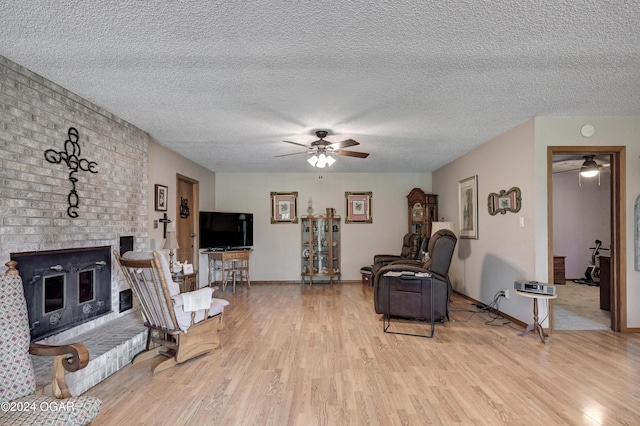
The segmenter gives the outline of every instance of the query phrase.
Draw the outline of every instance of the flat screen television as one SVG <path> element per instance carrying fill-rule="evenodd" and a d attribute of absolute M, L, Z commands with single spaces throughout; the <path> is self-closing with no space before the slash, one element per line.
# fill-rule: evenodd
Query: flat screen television
<path fill-rule="evenodd" d="M 243 248 L 253 246 L 253 213 L 209 212 L 201 211 L 199 218 L 199 247 L 202 249 L 220 249 Z"/>

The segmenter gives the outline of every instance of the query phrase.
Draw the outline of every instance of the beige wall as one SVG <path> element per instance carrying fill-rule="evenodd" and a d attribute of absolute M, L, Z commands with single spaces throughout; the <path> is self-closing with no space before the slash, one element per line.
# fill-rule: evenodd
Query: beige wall
<path fill-rule="evenodd" d="M 407 194 L 416 186 L 428 193 L 431 189 L 431 173 L 270 173 L 266 174 L 216 173 L 215 207 L 217 211 L 238 211 L 254 213 L 254 245 L 251 257 L 251 279 L 261 281 L 284 280 L 300 280 L 301 234 L 301 224 L 270 224 L 270 192 L 288 192 L 297 191 L 299 195 L 299 216 L 305 215 L 310 199 L 315 213 L 325 213 L 326 208 L 333 207 L 342 219 L 342 280 L 357 280 L 361 278 L 359 271 L 362 266 L 371 264 L 374 255 L 381 253 L 399 254 L 403 236 L 407 231 Z M 372 224 L 344 224 L 345 210 L 345 191 L 372 191 Z"/>
<path fill-rule="evenodd" d="M 455 289 L 485 303 L 490 302 L 497 291 L 504 287 L 511 289 L 515 279 L 534 279 L 543 283 L 549 279 L 548 260 L 547 146 L 626 146 L 626 191 L 625 218 L 626 234 L 627 328 L 640 327 L 640 272 L 634 270 L 634 202 L 640 192 L 640 117 L 617 118 L 597 117 L 540 117 L 527 121 L 445 166 L 433 173 L 433 191 L 439 194 L 441 216 L 450 217 L 459 231 L 458 217 L 457 182 L 473 175 L 478 175 L 479 187 L 479 240 L 460 240 L 450 273 Z M 488 194 L 517 185 L 522 191 L 522 211 L 513 214 L 490 216 L 486 206 Z M 508 300 L 502 300 L 500 310 L 528 323 L 532 318 L 530 301 L 513 296 Z M 597 132 L 590 138 L 581 137 L 580 130 L 585 123 L 593 124 Z M 520 228 L 518 222 L 520 217 L 524 218 L 525 228 Z M 547 315 L 543 308 L 541 316 Z"/>
<path fill-rule="evenodd" d="M 151 140 L 148 147 L 148 180 L 149 184 L 147 189 L 148 209 L 149 250 L 160 250 L 164 242 L 162 223 L 154 230 L 153 221 L 162 218 L 163 212 L 155 212 L 155 184 L 167 185 L 168 193 L 167 215 L 169 219 L 175 220 L 177 212 L 176 187 L 176 175 L 179 174 L 199 181 L 199 205 L 201 210 L 212 210 L 215 205 L 215 174 L 209 170 L 204 168 Z M 175 223 L 170 223 L 167 229 L 175 229 Z"/>
<path fill-rule="evenodd" d="M 454 222 L 455 233 L 459 236 L 458 182 L 474 175 L 478 175 L 478 239 L 459 239 L 450 270 L 450 277 L 456 290 L 484 303 L 490 303 L 497 292 L 504 288 L 513 289 L 514 280 L 535 279 L 534 213 L 533 156 L 534 121 L 530 120 L 433 172 L 433 191 L 439 195 L 440 216 Z M 519 186 L 522 194 L 522 207 L 520 212 L 491 216 L 488 211 L 487 200 L 490 193 L 508 189 Z M 500 310 L 524 321 L 530 321 L 532 313 L 531 301 L 517 296 L 512 291 L 509 299 L 501 301 Z M 524 229 L 519 226 L 520 218 L 524 220 Z"/>
<path fill-rule="evenodd" d="M 536 229 L 541 230 L 536 236 L 536 246 L 537 260 L 536 269 L 538 277 L 546 277 L 548 272 L 546 260 L 548 252 L 547 221 L 547 185 L 546 181 L 547 153 L 547 146 L 626 146 L 626 175 L 625 184 L 626 192 L 625 211 L 626 245 L 627 255 L 626 259 L 627 305 L 627 327 L 634 328 L 640 327 L 640 272 L 634 270 L 634 203 L 640 191 L 640 117 L 624 117 L 620 118 L 600 117 L 541 117 L 535 119 L 535 137 Z M 588 123 L 594 126 L 595 134 L 589 138 L 583 137 L 580 133 L 581 126 Z"/>

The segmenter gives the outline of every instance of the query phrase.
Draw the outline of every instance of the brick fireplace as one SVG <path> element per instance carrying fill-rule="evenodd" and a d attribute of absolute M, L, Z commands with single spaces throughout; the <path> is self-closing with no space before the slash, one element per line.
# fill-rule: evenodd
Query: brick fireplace
<path fill-rule="evenodd" d="M 135 355 L 144 349 L 148 334 L 137 311 L 131 310 L 123 314 L 118 298 L 124 291 L 116 291 L 112 278 L 111 246 L 30 252 L 12 253 L 11 259 L 17 261 L 24 288 L 32 340 L 50 344 L 68 344 L 79 341 L 87 346 L 90 354 L 90 361 L 87 367 L 79 371 L 67 374 L 67 383 L 73 395 L 80 395 L 129 363 Z M 38 391 L 48 395 L 52 393 L 51 385 L 52 357 L 33 356 L 32 360 L 35 372 Z"/>
<path fill-rule="evenodd" d="M 135 236 L 135 249 L 149 249 L 148 220 L 148 144 L 153 141 L 147 133 L 104 109 L 0 55 L 0 110 L 4 113 L 0 119 L 0 257 L 0 267 L 16 254 L 102 247 L 109 248 L 104 267 L 56 261 L 45 266 L 46 276 L 51 276 L 48 307 L 39 309 L 44 317 L 30 323 L 57 323 L 57 313 L 63 320 L 62 309 L 68 307 L 56 296 L 75 278 L 73 288 L 64 290 L 78 301 L 71 328 L 45 331 L 44 343 L 55 344 L 95 337 L 101 343 L 89 348 L 91 360 L 87 368 L 67 375 L 82 377 L 78 393 L 100 381 L 128 362 L 130 354 L 140 350 L 138 344 L 132 346 L 127 336 L 130 326 L 135 327 L 135 342 L 144 341 L 136 324 L 139 315 L 131 311 L 119 312 L 120 293 L 127 290 L 128 286 L 121 272 L 111 264 L 111 250 L 118 250 L 121 236 Z M 83 156 L 97 162 L 96 173 L 77 173 L 72 187 L 69 179 L 69 169 L 47 161 L 44 154 L 49 150 L 62 151 L 70 127 L 77 129 Z M 86 291 L 95 275 L 105 271 L 110 273 L 108 296 Z M 25 271 L 25 260 L 16 259 L 25 285 L 34 279 L 34 273 Z M 71 217 L 68 212 L 70 187 L 75 188 L 74 199 L 77 203 L 77 217 Z M 105 340 L 116 340 L 117 351 L 98 348 Z M 60 278 L 59 272 L 76 270 L 73 277 Z M 50 382 L 51 368 L 42 377 Z M 103 329 L 110 339 L 100 338 Z M 117 343 L 122 337 L 128 343 Z M 121 328 L 127 333 L 115 333 Z M 39 362 L 49 357 L 37 357 Z M 61 270 L 49 269 L 59 265 Z M 87 322 L 76 323 L 77 318 Z M 94 313 L 92 319 L 84 318 Z M 70 385 L 74 378 L 68 377 Z"/>

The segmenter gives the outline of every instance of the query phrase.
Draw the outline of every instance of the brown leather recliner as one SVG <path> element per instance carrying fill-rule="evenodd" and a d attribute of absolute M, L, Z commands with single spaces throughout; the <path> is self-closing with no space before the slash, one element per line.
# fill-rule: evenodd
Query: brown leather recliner
<path fill-rule="evenodd" d="M 425 319 L 438 322 L 448 316 L 449 310 L 449 299 L 451 292 L 451 285 L 448 275 L 450 265 L 457 240 L 456 236 L 452 231 L 443 229 L 435 233 L 430 239 L 428 248 L 429 258 L 422 266 L 416 262 L 410 262 L 397 261 L 380 268 L 374 276 L 374 304 L 376 313 L 405 318 Z M 432 277 L 433 293 L 429 285 L 430 279 L 407 278 L 384 276 L 389 272 L 429 273 Z M 433 315 L 431 315 L 431 303 L 433 303 Z"/>
<path fill-rule="evenodd" d="M 403 243 L 400 255 L 380 254 L 374 256 L 374 271 L 394 261 L 401 260 L 414 260 L 418 259 L 419 251 L 421 240 L 420 236 L 418 234 L 408 233 L 403 236 Z"/>

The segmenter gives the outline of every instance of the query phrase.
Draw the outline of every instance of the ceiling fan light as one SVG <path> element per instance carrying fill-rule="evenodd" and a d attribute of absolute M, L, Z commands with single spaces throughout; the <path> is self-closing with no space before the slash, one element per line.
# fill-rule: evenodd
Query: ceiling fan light
<path fill-rule="evenodd" d="M 321 153 L 318 158 L 318 160 L 316 166 L 316 167 L 320 168 L 324 168 L 327 164 L 327 156 L 323 153 Z"/>
<path fill-rule="evenodd" d="M 581 176 L 587 178 L 594 177 L 600 172 L 597 170 L 593 170 L 587 169 L 589 170 L 584 170 L 580 172 Z"/>
<path fill-rule="evenodd" d="M 327 164 L 329 167 L 333 165 L 334 164 L 336 160 L 334 158 L 329 155 L 327 155 Z"/>
<path fill-rule="evenodd" d="M 309 164 L 315 167 L 318 161 L 318 157 L 315 155 L 314 155 L 307 160 Z"/>
<path fill-rule="evenodd" d="M 597 176 L 599 173 L 599 168 L 597 164 L 593 159 L 593 156 L 585 156 L 585 161 L 581 167 L 580 174 L 582 177 L 589 178 Z"/>

